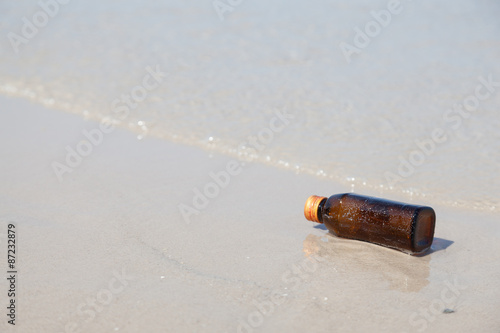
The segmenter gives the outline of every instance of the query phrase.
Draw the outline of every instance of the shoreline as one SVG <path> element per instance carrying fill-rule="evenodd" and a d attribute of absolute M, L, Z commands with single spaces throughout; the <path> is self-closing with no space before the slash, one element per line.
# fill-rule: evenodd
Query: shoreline
<path fill-rule="evenodd" d="M 386 179 L 383 183 L 370 182 L 352 177 L 344 177 L 334 173 L 326 173 L 306 165 L 295 164 L 295 161 L 278 158 L 271 159 L 256 148 L 258 143 L 248 144 L 248 137 L 238 145 L 213 146 L 219 138 L 209 137 L 204 140 L 193 141 L 188 138 L 183 138 L 177 135 L 161 135 L 156 132 L 153 125 L 140 121 L 136 124 L 128 116 L 122 117 L 124 113 L 122 105 L 112 111 L 101 115 L 102 120 L 88 114 L 84 115 L 66 110 L 71 107 L 67 103 L 57 111 L 85 118 L 86 121 L 95 122 L 99 124 L 96 128 L 106 135 L 106 129 L 100 127 L 109 127 L 109 134 L 116 128 L 123 129 L 135 134 L 139 140 L 146 137 L 155 138 L 173 143 L 203 150 L 209 153 L 231 157 L 237 160 L 246 160 L 305 175 L 313 176 L 317 179 L 342 185 L 350 191 L 376 193 L 374 196 L 402 198 L 398 201 L 410 201 L 417 200 L 425 202 L 431 202 L 463 210 L 473 210 L 479 212 L 498 212 L 498 206 L 496 201 L 490 197 L 477 198 L 453 197 L 447 197 L 445 192 L 435 194 L 413 187 L 411 182 L 402 187 L 394 184 L 403 182 L 408 177 L 414 174 L 421 164 L 411 162 L 409 157 L 401 155 L 401 160 L 383 174 Z M 456 140 L 456 129 L 444 126 L 435 128 L 428 134 L 428 139 L 418 143 L 425 145 L 427 141 L 433 143 L 434 147 L 431 153 L 426 152 L 422 146 L 416 145 L 417 148 L 407 153 L 411 155 L 418 153 L 424 160 L 434 155 L 434 150 L 448 142 Z M 52 104 L 46 99 L 42 101 L 35 98 L 36 94 L 34 91 L 24 91 L 22 96 L 14 94 L 7 89 L 3 89 L 2 98 L 28 100 L 35 104 L 50 108 Z M 59 164 L 60 174 L 66 173 L 68 169 Z M 81 132 L 81 138 L 86 139 L 85 135 Z M 276 134 L 280 132 L 272 131 Z M 460 191 L 465 191 L 462 187 Z"/>

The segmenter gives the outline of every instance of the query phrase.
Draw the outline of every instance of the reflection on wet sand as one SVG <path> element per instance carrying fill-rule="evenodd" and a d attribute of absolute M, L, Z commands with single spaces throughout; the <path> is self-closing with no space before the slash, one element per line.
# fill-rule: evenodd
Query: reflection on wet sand
<path fill-rule="evenodd" d="M 334 269 L 341 273 L 353 274 L 360 271 L 378 275 L 388 282 L 391 289 L 407 292 L 418 292 L 424 287 L 429 284 L 429 277 L 430 269 L 429 264 L 431 256 L 416 257 L 405 254 L 398 251 L 371 244 L 365 242 L 343 239 L 328 233 L 322 236 L 318 236 L 311 234 L 307 236 L 303 243 L 303 250 L 306 255 L 315 255 L 326 259 L 323 265 L 333 264 Z"/>

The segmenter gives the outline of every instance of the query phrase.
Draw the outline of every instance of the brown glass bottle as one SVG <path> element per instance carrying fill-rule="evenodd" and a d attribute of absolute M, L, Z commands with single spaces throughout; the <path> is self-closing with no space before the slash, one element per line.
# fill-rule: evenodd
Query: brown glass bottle
<path fill-rule="evenodd" d="M 413 205 L 350 193 L 334 195 L 328 198 L 316 196 L 312 196 L 307 200 L 304 210 L 305 217 L 309 220 L 314 222 L 323 223 L 329 231 L 340 237 L 365 241 L 400 250 L 412 254 L 422 253 L 430 248 L 433 240 L 435 225 L 435 213 L 432 207 Z"/>

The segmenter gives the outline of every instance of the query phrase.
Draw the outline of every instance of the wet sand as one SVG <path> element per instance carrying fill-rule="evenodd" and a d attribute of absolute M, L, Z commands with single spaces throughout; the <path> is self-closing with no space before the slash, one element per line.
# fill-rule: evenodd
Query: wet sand
<path fill-rule="evenodd" d="M 102 142 L 59 180 L 53 168 L 53 161 L 66 164 L 66 146 L 83 148 L 84 132 L 99 128 L 99 124 L 73 115 L 31 104 L 27 101 L 0 97 L 0 155 L 0 213 L 1 271 L 6 272 L 6 236 L 8 223 L 16 223 L 18 272 L 15 328 L 8 324 L 4 313 L 0 325 L 1 332 L 271 332 L 335 331 L 348 332 L 374 331 L 385 332 L 498 332 L 500 301 L 500 227 L 498 215 L 483 212 L 460 210 L 423 201 L 413 202 L 432 206 L 437 212 L 436 238 L 431 252 L 421 258 L 367 243 L 336 238 L 319 225 L 306 221 L 302 213 L 303 205 L 309 194 L 328 195 L 355 190 L 334 182 L 256 163 L 250 163 L 196 148 L 148 137 L 138 140 L 135 134 L 118 128 L 103 136 Z M 8 282 L 3 278 L 0 283 L 0 301 L 6 314 Z M 367 192 L 363 193 L 403 201 L 409 200 L 389 192 Z M 213 176 L 233 172 L 228 181 L 222 178 L 218 186 Z M 203 194 L 207 185 L 210 197 L 195 199 L 198 188 Z"/>

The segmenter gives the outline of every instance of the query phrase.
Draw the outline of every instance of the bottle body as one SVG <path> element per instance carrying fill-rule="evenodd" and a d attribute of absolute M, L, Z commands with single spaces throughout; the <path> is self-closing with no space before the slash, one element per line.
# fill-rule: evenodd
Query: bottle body
<path fill-rule="evenodd" d="M 317 222 L 323 223 L 331 232 L 340 237 L 348 238 L 365 241 L 397 249 L 408 253 L 415 254 L 421 253 L 430 248 L 433 240 L 435 224 L 435 212 L 431 207 L 413 205 L 350 193 L 334 195 L 328 198 L 316 199 L 317 211 Z"/>

